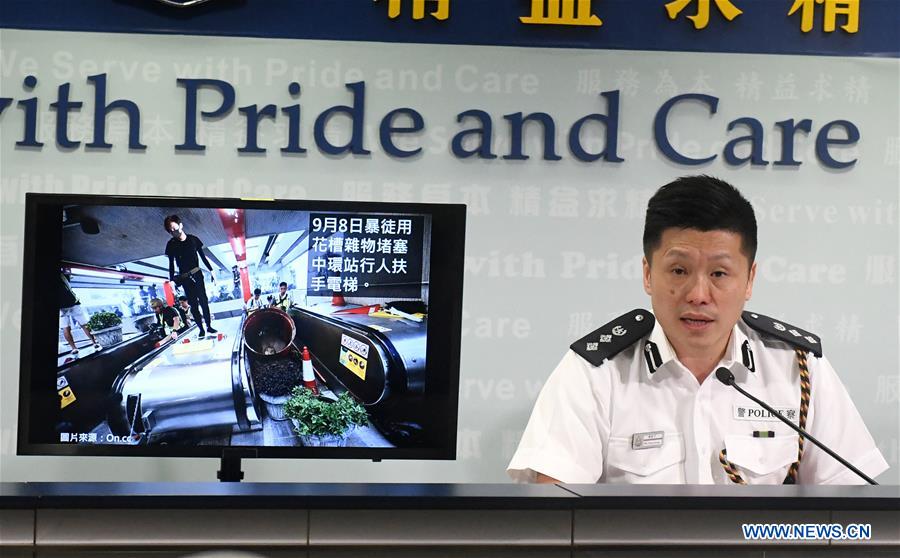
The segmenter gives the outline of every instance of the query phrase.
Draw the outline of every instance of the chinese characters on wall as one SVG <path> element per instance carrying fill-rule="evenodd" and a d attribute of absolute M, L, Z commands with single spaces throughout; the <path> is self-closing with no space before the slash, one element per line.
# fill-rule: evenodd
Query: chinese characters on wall
<path fill-rule="evenodd" d="M 799 17 L 799 27 L 804 34 L 813 30 L 818 19 L 824 32 L 831 33 L 837 28 L 839 18 L 844 18 L 840 28 L 847 33 L 857 33 L 859 29 L 860 0 L 768 0 L 785 3 L 786 17 Z M 560 25 L 567 26 L 600 27 L 604 22 L 593 10 L 602 10 L 603 0 L 530 0 L 529 14 L 518 17 L 521 23 L 529 25 Z M 681 15 L 691 21 L 695 29 L 704 29 L 708 26 L 713 10 L 730 23 L 745 12 L 737 4 L 743 4 L 747 10 L 753 9 L 750 0 L 659 0 L 669 19 L 677 20 Z M 436 20 L 444 21 L 450 18 L 450 0 L 386 0 L 388 5 L 388 18 L 399 19 L 405 5 L 409 6 L 412 20 L 423 20 L 426 16 L 426 3 L 433 10 L 427 13 Z"/>

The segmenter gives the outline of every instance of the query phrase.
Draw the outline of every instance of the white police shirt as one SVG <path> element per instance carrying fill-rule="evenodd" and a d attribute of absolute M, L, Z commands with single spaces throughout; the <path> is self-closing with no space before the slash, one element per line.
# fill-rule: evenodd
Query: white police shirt
<path fill-rule="evenodd" d="M 712 374 L 701 384 L 679 361 L 658 322 L 647 336 L 596 367 L 570 349 L 541 390 L 526 429 L 506 472 L 517 482 L 534 482 L 536 471 L 566 483 L 732 484 L 718 457 L 722 448 L 748 484 L 781 484 L 798 456 L 798 434 Z M 827 359 L 808 354 L 811 395 L 806 427 L 814 436 L 872 478 L 889 468 L 848 394 Z M 799 369 L 794 349 L 786 343 L 766 337 L 740 321 L 733 329 L 724 357 L 716 367 L 725 366 L 735 375 L 735 383 L 797 423 L 800 404 Z M 804 484 L 859 484 L 865 482 L 806 439 L 797 482 Z M 655 344 L 654 358 L 644 358 L 649 344 Z"/>

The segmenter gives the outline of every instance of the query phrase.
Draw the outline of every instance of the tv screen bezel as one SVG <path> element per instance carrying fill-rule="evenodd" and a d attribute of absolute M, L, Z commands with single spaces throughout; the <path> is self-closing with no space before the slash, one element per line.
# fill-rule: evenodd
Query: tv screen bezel
<path fill-rule="evenodd" d="M 18 455 L 181 457 L 222 457 L 224 450 L 251 453 L 260 458 L 387 459 L 452 460 L 456 458 L 466 209 L 465 204 L 447 204 L 361 201 L 139 196 L 26 193 L 25 216 L 17 448 Z M 208 446 L 163 444 L 145 445 L 50 443 L 33 442 L 31 435 L 35 426 L 35 413 L 42 411 L 33 396 L 41 390 L 55 391 L 58 326 L 55 320 L 37 320 L 39 316 L 59 315 L 55 296 L 41 296 L 56 291 L 54 280 L 59 271 L 62 242 L 62 207 L 68 205 L 146 206 L 180 208 L 224 208 L 277 210 L 358 212 L 430 215 L 432 219 L 429 282 L 429 314 L 426 350 L 426 396 L 434 405 L 433 439 L 441 443 L 424 447 L 399 448 L 343 447 Z M 438 374 L 430 372 L 435 363 L 450 373 Z M 41 366 L 53 372 L 44 376 L 33 372 Z"/>

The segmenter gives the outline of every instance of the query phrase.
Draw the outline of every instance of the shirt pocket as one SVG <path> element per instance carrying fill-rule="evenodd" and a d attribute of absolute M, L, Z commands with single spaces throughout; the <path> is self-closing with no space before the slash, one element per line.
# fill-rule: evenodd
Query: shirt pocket
<path fill-rule="evenodd" d="M 685 454 L 683 438 L 680 433 L 665 433 L 662 446 L 656 448 L 632 449 L 632 441 L 630 437 L 609 437 L 606 473 L 606 482 L 611 483 L 655 484 L 680 484 L 685 482 L 684 468 Z"/>
<path fill-rule="evenodd" d="M 731 435 L 725 436 L 724 441 L 728 460 L 738 468 L 741 474 L 748 484 L 781 484 L 785 478 L 790 465 L 797 460 L 799 438 L 797 434 L 777 436 L 771 438 L 760 438 L 743 435 Z"/>

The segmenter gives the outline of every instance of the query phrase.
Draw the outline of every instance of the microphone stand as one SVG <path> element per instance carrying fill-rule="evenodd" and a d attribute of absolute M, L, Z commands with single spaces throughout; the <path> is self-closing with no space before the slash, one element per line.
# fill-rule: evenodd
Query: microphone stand
<path fill-rule="evenodd" d="M 736 384 L 734 376 L 727 368 L 722 367 L 716 370 L 716 376 L 718 380 L 724 384 L 732 387 L 743 395 L 756 403 L 795 431 L 801 436 L 812 442 L 817 446 L 868 483 L 872 485 L 878 485 L 878 483 L 829 448 L 821 442 L 804 430 L 800 428 L 784 417 L 773 408 L 761 400 L 747 392 Z"/>

